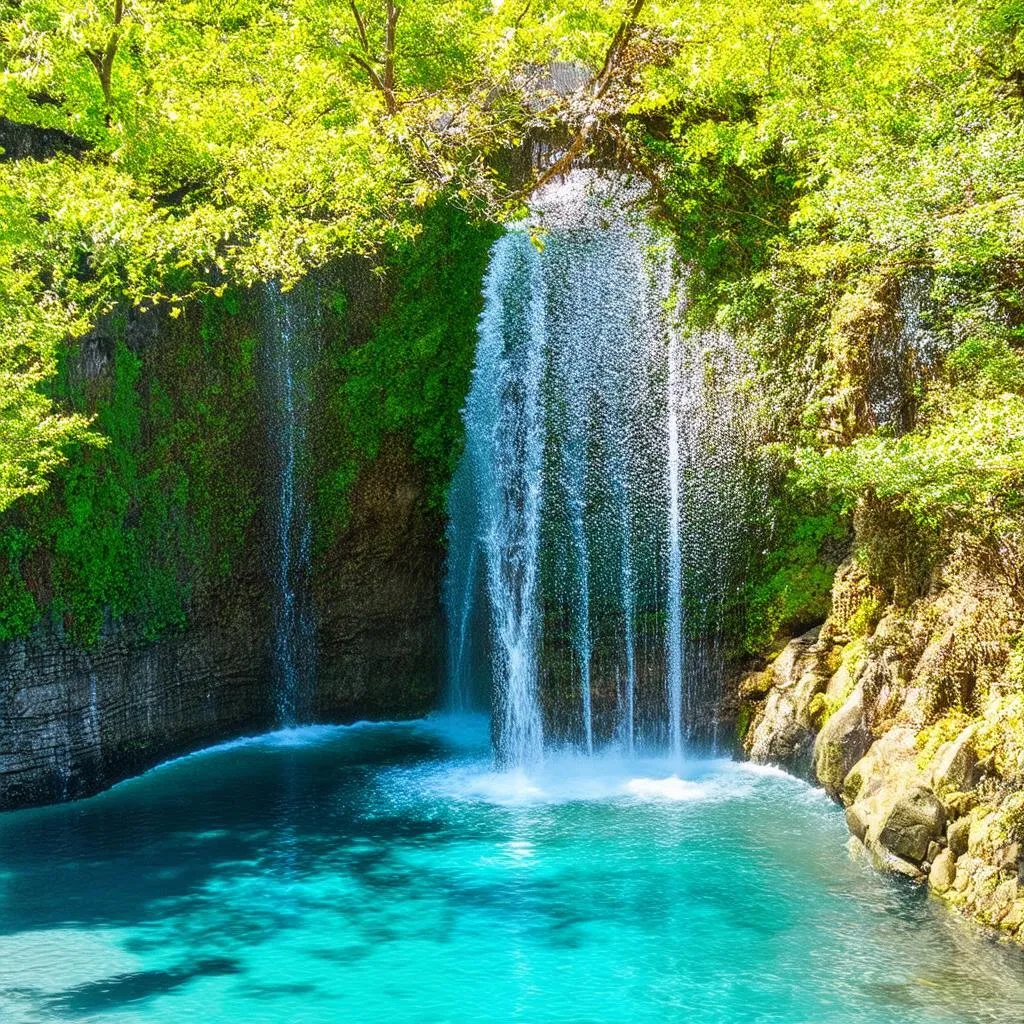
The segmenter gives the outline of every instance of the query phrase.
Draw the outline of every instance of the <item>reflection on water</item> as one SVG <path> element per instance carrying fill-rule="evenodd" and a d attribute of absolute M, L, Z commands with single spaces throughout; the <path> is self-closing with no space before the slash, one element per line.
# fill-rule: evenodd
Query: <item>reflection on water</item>
<path fill-rule="evenodd" d="M 843 817 L 819 793 L 776 772 L 722 762 L 696 764 L 551 757 L 531 775 L 494 772 L 488 755 L 486 724 L 439 722 L 288 731 L 187 757 L 87 802 L 0 817 L 0 1020 L 7 1022 L 337 1022 L 649 1022 L 821 1024 L 1009 1024 L 1024 1019 L 1024 956 L 982 937 L 907 884 L 877 876 L 846 858 Z"/>

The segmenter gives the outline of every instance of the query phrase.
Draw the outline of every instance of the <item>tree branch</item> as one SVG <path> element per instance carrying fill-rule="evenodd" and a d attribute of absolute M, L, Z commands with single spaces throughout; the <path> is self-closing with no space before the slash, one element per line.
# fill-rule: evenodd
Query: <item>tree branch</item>
<path fill-rule="evenodd" d="M 105 122 L 108 128 L 111 122 L 112 84 L 112 70 L 116 57 L 121 36 L 121 28 L 124 17 L 124 0 L 114 0 L 113 27 L 103 50 L 89 49 L 84 52 L 97 72 L 106 107 Z"/>
<path fill-rule="evenodd" d="M 355 0 L 350 0 L 350 5 L 356 24 L 357 30 L 362 48 L 365 53 L 369 53 L 369 44 L 365 24 L 360 13 Z"/>
<path fill-rule="evenodd" d="M 537 177 L 531 185 L 517 194 L 514 198 L 519 199 L 525 198 L 559 174 L 564 174 L 583 151 L 587 143 L 599 124 L 598 111 L 600 103 L 614 80 L 620 60 L 629 44 L 646 0 L 633 0 L 631 8 L 620 24 L 606 51 L 601 70 L 592 83 L 590 101 L 580 127 L 563 155 L 553 164 Z"/>
<path fill-rule="evenodd" d="M 646 0 L 634 0 L 633 5 L 628 14 L 621 23 L 606 52 L 605 58 L 600 72 L 595 80 L 594 98 L 599 99 L 604 95 L 613 80 L 617 62 L 628 45 Z"/>
<path fill-rule="evenodd" d="M 389 114 L 394 115 L 397 111 L 398 107 L 395 97 L 395 67 L 396 27 L 398 18 L 401 12 L 392 0 L 387 1 L 387 16 L 385 36 L 385 53 L 383 82 L 384 84 L 385 100 Z"/>
<path fill-rule="evenodd" d="M 365 23 L 355 1 L 350 0 L 350 8 L 354 17 L 361 47 L 365 56 L 354 53 L 349 54 L 350 59 L 358 65 L 367 75 L 373 88 L 380 92 L 384 100 L 387 111 L 391 117 L 398 113 L 399 105 L 396 96 L 396 26 L 401 11 L 392 0 L 387 0 L 384 57 L 380 60 L 371 57 L 368 35 Z M 369 58 L 383 65 L 383 74 L 379 74 L 373 67 Z"/>
<path fill-rule="evenodd" d="M 376 71 L 367 61 L 357 54 L 350 53 L 349 58 L 366 72 L 374 88 L 383 93 L 385 92 L 385 85 Z"/>
<path fill-rule="evenodd" d="M 513 25 L 513 32 L 517 32 L 532 6 L 533 0 L 526 0 L 524 7 L 516 18 Z"/>

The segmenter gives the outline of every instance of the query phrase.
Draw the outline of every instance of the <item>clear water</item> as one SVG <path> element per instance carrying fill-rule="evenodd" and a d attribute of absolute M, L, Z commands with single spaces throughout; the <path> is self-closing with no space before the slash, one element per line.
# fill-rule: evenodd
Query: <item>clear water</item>
<path fill-rule="evenodd" d="M 527 1022 L 643 1022 L 825 1024 L 963 1024 L 1024 1021 L 1024 958 L 970 930 L 919 891 L 876 875 L 847 859 L 843 818 L 819 793 L 779 774 L 724 762 L 690 765 L 675 773 L 664 763 L 549 758 L 534 776 L 493 773 L 484 728 L 465 734 L 430 723 L 297 730 L 224 747 L 177 761 L 85 803 L 0 816 L 0 1021 L 23 1022 Z"/>

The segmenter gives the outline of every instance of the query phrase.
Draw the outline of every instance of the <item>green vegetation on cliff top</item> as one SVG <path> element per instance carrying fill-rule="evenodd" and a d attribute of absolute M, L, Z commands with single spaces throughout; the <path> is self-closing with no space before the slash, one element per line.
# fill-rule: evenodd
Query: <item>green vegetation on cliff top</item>
<path fill-rule="evenodd" d="M 81 403 L 56 378 L 74 344 L 112 311 L 133 306 L 177 319 L 193 300 L 275 277 L 288 284 L 348 253 L 390 266 L 397 294 L 381 325 L 330 367 L 340 417 L 352 423 L 328 491 L 343 498 L 358 466 L 389 432 L 405 432 L 441 487 L 460 443 L 454 416 L 467 382 L 471 316 L 488 230 L 476 234 L 433 212 L 441 204 L 486 224 L 510 215 L 530 189 L 499 171 L 529 131 L 557 126 L 567 139 L 567 161 L 595 149 L 649 180 L 651 211 L 668 223 L 691 266 L 691 317 L 734 330 L 757 365 L 758 429 L 775 481 L 770 549 L 752 563 L 745 644 L 758 649 L 779 626 L 819 616 L 851 508 L 868 501 L 937 536 L 964 530 L 995 544 L 1019 543 L 1024 475 L 1024 236 L 1024 4 L 1019 0 L 848 0 L 732 3 L 725 0 L 579 0 L 573 4 L 419 0 L 332 5 L 316 0 L 247 0 L 208 8 L 191 2 L 0 0 L 0 291 L 0 510 L 9 509 L 0 537 L 4 630 L 30 616 L 23 580 L 36 574 L 36 549 L 73 562 L 86 530 L 112 561 L 130 564 L 136 510 L 187 500 L 184 490 L 214 486 L 204 432 L 225 429 L 202 411 L 230 406 L 199 401 L 185 428 L 172 416 L 143 439 L 132 424 L 133 401 L 158 416 L 160 390 L 134 386 L 131 350 L 118 347 L 111 394 Z M 114 586 L 95 565 L 98 591 L 75 621 L 95 622 L 101 594 L 115 613 L 146 605 L 154 622 L 174 620 L 179 599 Z M 567 95 L 546 94 L 543 70 L 554 60 L 591 68 L 591 79 Z M 898 414 L 885 416 L 873 388 L 890 371 L 901 378 Z M 208 542 L 193 537 L 170 541 L 169 580 L 183 551 Z M 928 345 L 904 352 L 913 314 Z M 57 479 L 61 511 L 45 512 L 47 482 Z M 177 470 L 156 469 L 161 444 L 179 461 Z"/>

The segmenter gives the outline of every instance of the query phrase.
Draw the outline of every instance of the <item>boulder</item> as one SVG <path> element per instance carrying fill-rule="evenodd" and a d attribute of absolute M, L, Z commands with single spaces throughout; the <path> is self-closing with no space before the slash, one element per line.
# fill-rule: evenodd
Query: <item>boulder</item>
<path fill-rule="evenodd" d="M 1024 899 L 1018 898 L 1013 904 L 1008 912 L 1001 922 L 1001 927 L 1011 933 L 1015 933 L 1021 930 L 1024 925 Z"/>
<path fill-rule="evenodd" d="M 996 851 L 994 859 L 994 864 L 998 870 L 1017 873 L 1022 858 L 1021 845 L 1017 842 L 1013 842 Z"/>
<path fill-rule="evenodd" d="M 926 879 L 926 875 L 919 865 L 885 849 L 879 848 L 871 849 L 873 863 L 877 869 L 901 875 L 915 882 L 922 882 Z"/>
<path fill-rule="evenodd" d="M 864 719 L 863 691 L 858 687 L 824 725 L 815 742 L 813 752 L 815 773 L 818 779 L 832 798 L 837 800 L 841 799 L 844 781 L 851 770 L 867 752 L 871 744 L 872 738 Z"/>
<path fill-rule="evenodd" d="M 1000 925 L 1011 912 L 1018 897 L 1019 888 L 1017 879 L 1005 881 L 999 884 L 983 904 L 983 915 L 987 922 L 995 926 Z"/>
<path fill-rule="evenodd" d="M 949 846 L 955 857 L 959 857 L 967 852 L 969 843 L 970 819 L 966 817 L 961 817 L 949 825 L 947 836 Z"/>
<path fill-rule="evenodd" d="M 884 800 L 887 794 L 900 792 L 910 785 L 925 782 L 916 766 L 917 753 L 915 732 L 908 728 L 893 728 L 872 744 L 866 753 L 852 768 L 843 783 L 841 798 L 845 804 L 866 800 Z"/>
<path fill-rule="evenodd" d="M 976 782 L 978 759 L 975 744 L 975 736 L 977 732 L 977 723 L 966 727 L 955 739 L 944 744 L 940 747 L 933 763 L 931 778 L 932 787 L 937 794 L 960 793 L 973 789 Z"/>
<path fill-rule="evenodd" d="M 868 811 L 862 804 L 855 803 L 846 808 L 846 819 L 849 830 L 856 839 L 863 842 L 867 833 L 870 823 Z"/>
<path fill-rule="evenodd" d="M 811 700 L 827 686 L 827 677 L 820 658 L 821 652 L 817 645 L 819 629 L 815 628 L 789 643 L 770 668 L 772 683 L 764 708 L 751 730 L 748 742 L 748 753 L 754 762 L 780 765 L 798 776 L 809 777 L 811 771 L 814 734 L 808 711 Z"/>
<path fill-rule="evenodd" d="M 921 786 L 913 788 L 893 803 L 886 816 L 877 837 L 879 845 L 896 856 L 919 865 L 925 859 L 929 844 L 944 834 L 946 821 L 944 808 L 931 789 Z"/>
<path fill-rule="evenodd" d="M 1001 832 L 999 815 L 995 811 L 980 809 L 972 816 L 968 834 L 968 849 L 971 854 L 983 860 L 990 860 L 994 855 L 1000 843 Z"/>
<path fill-rule="evenodd" d="M 931 866 L 928 882 L 931 888 L 940 894 L 947 892 L 952 886 L 956 876 L 956 859 L 951 850 L 947 849 L 938 854 Z"/>

